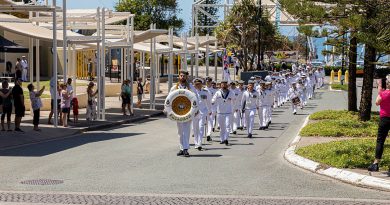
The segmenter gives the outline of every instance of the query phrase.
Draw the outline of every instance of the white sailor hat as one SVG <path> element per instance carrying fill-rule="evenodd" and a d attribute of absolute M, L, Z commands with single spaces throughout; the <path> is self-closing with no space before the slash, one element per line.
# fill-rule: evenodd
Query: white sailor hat
<path fill-rule="evenodd" d="M 203 79 L 199 78 L 195 78 L 193 81 L 194 84 L 198 83 L 202 83 L 203 84 L 204 83 Z"/>

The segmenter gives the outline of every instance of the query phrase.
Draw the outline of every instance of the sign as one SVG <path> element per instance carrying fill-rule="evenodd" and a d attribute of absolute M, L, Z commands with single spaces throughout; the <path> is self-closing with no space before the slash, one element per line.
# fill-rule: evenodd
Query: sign
<path fill-rule="evenodd" d="M 265 52 L 270 62 L 297 62 L 298 60 L 298 51 L 267 51 Z"/>

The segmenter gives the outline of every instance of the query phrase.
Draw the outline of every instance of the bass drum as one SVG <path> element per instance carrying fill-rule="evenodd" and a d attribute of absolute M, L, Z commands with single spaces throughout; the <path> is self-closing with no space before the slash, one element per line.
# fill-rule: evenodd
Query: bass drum
<path fill-rule="evenodd" d="M 192 119 L 198 111 L 198 104 L 196 96 L 194 93 L 186 89 L 177 89 L 179 90 L 172 91 L 167 97 L 165 101 L 165 111 L 167 115 L 168 118 L 174 121 L 181 122 L 186 122 L 192 120 Z"/>

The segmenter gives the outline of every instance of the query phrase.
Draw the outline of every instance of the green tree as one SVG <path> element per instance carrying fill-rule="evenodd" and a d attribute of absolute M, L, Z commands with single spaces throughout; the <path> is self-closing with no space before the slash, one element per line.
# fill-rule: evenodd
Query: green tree
<path fill-rule="evenodd" d="M 258 36 L 258 9 L 252 0 L 243 0 L 239 3 L 236 3 L 230 11 L 229 16 L 217 27 L 215 31 L 217 39 L 227 48 L 234 48 L 239 61 L 245 71 L 251 70 L 253 69 L 254 59 L 257 50 Z M 286 39 L 277 34 L 274 24 L 269 21 L 267 12 L 263 12 L 263 16 L 261 17 L 262 25 L 262 55 L 263 56 L 265 50 L 269 49 L 273 49 L 277 47 L 280 49 L 282 44 L 286 42 Z"/>
<path fill-rule="evenodd" d="M 130 12 L 135 15 L 135 30 L 146 30 L 150 28 L 150 23 L 156 23 L 156 27 L 162 29 L 167 29 L 172 26 L 175 30 L 175 32 L 179 31 L 184 25 L 184 21 L 176 16 L 181 11 L 178 7 L 178 2 L 175 0 L 121 0 L 115 5 L 115 10 L 121 12 Z"/>

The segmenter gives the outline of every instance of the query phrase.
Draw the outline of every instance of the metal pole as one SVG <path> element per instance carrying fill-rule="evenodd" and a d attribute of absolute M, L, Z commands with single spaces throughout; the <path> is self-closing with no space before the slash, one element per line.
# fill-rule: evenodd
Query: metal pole
<path fill-rule="evenodd" d="M 40 90 L 40 50 L 39 52 L 40 43 L 39 39 L 36 39 L 36 63 L 35 67 L 36 71 L 36 76 L 37 90 Z"/>
<path fill-rule="evenodd" d="M 153 100 L 154 102 L 154 91 L 155 87 L 154 70 L 154 48 L 153 44 L 154 40 L 152 37 L 150 47 L 150 87 L 149 91 L 150 93 L 150 109 L 154 109 Z M 153 25 L 152 23 L 150 28 L 153 29 Z"/>
<path fill-rule="evenodd" d="M 130 103 L 131 108 L 131 112 L 134 113 L 133 110 L 133 90 L 134 72 L 134 19 L 135 18 L 131 17 L 131 24 L 130 37 L 131 55 L 131 59 L 130 57 L 131 63 L 130 80 L 131 92 L 130 99 L 131 105 Z M 129 19 L 130 21 L 130 18 Z"/>
<path fill-rule="evenodd" d="M 67 23 L 66 21 L 67 17 L 66 6 L 66 1 L 68 0 L 63 0 L 63 35 L 63 80 L 65 84 L 67 81 L 67 72 L 68 74 L 67 65 L 67 31 L 67 26 L 66 28 Z"/>
<path fill-rule="evenodd" d="M 173 51 L 173 28 L 170 28 L 169 31 L 169 46 L 170 50 L 169 59 L 168 78 L 168 92 L 169 92 L 173 85 L 173 62 L 174 58 Z"/>
<path fill-rule="evenodd" d="M 261 68 L 261 62 L 262 60 L 261 51 L 262 53 L 261 48 L 261 44 L 262 34 L 261 30 L 262 16 L 262 2 L 263 1 L 259 0 L 258 23 L 258 52 L 257 65 L 257 69 L 260 70 Z"/>
<path fill-rule="evenodd" d="M 28 66 L 29 70 L 28 68 L 29 74 L 28 72 L 29 78 L 30 83 L 33 83 L 33 68 L 34 62 L 33 64 L 34 58 L 34 49 L 33 51 L 34 45 L 34 40 L 31 38 L 29 38 L 29 48 L 30 46 L 29 50 L 30 52 L 28 58 L 29 58 L 28 62 Z"/>
<path fill-rule="evenodd" d="M 57 61 L 57 21 L 56 14 L 57 16 L 56 9 L 53 10 L 53 44 L 52 48 L 53 58 L 53 72 L 52 74 L 54 78 L 55 84 L 54 88 L 55 92 L 55 93 L 57 93 L 57 83 L 58 79 L 57 72 L 58 74 Z M 57 127 L 58 125 L 58 110 L 57 106 L 53 106 L 54 116 L 54 127 Z M 54 104 L 56 104 L 58 99 L 56 94 L 54 96 Z M 56 0 L 53 0 L 52 3 L 54 8 L 56 7 Z"/>
<path fill-rule="evenodd" d="M 210 53 L 209 45 L 208 40 L 209 42 L 209 34 L 207 34 L 206 37 L 207 44 L 206 45 L 206 52 L 205 56 L 206 72 L 206 76 L 209 76 L 209 51 Z"/>
<path fill-rule="evenodd" d="M 159 58 L 156 58 L 156 38 L 153 38 L 153 54 L 154 58 L 153 56 L 154 61 L 153 63 L 154 67 L 153 71 L 154 75 L 153 74 L 154 78 L 154 84 L 153 101 L 153 109 L 155 109 L 155 105 L 156 101 L 155 103 L 156 87 L 156 80 L 157 74 L 156 76 L 157 69 L 157 65 L 156 67 L 157 62 L 155 61 Z M 153 29 L 156 29 L 156 24 L 153 24 Z"/>
<path fill-rule="evenodd" d="M 214 73 L 215 77 L 215 81 L 217 81 L 217 76 L 218 72 L 217 74 L 218 62 L 218 52 L 217 54 L 218 44 L 216 40 L 215 45 L 215 50 L 216 48 L 214 59 L 215 70 Z"/>
<path fill-rule="evenodd" d="M 99 90 L 101 99 L 101 105 L 100 109 L 102 110 L 101 116 L 102 115 L 101 119 L 104 120 L 105 120 L 105 73 L 106 63 L 105 56 L 106 58 L 105 52 L 106 48 L 105 37 L 105 17 L 106 9 L 104 8 L 102 8 L 102 43 L 101 62 L 100 74 L 101 86 L 101 90 Z"/>
<path fill-rule="evenodd" d="M 195 64 L 196 77 L 198 78 L 199 76 L 199 35 L 200 34 L 196 33 L 195 38 Z"/>
<path fill-rule="evenodd" d="M 98 42 L 97 45 L 97 49 L 96 70 L 97 84 L 99 95 L 100 97 L 101 87 L 100 72 L 101 64 L 101 60 L 100 62 L 101 57 L 101 53 L 100 42 Z M 101 24 L 100 11 L 100 7 L 98 7 L 96 16 L 97 18 L 97 36 L 100 37 L 101 37 L 101 30 L 100 28 Z M 99 96 L 97 103 L 97 115 L 99 120 L 101 119 L 100 116 L 101 112 L 100 111 L 101 103 L 101 99 Z"/>

